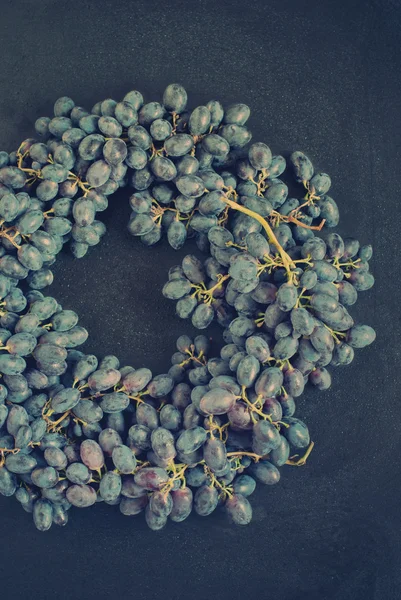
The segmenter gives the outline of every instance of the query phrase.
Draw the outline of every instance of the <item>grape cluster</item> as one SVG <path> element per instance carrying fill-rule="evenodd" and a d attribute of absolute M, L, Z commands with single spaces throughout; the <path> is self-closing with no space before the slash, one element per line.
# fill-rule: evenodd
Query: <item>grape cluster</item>
<path fill-rule="evenodd" d="M 87 111 L 65 96 L 55 102 L 53 118 L 41 117 L 34 126 L 41 140 L 25 139 L 16 152 L 0 154 L 0 494 L 16 497 L 25 511 L 30 512 L 39 531 L 67 523 L 70 506 L 85 508 L 99 502 L 117 506 L 127 516 L 144 512 L 148 526 L 157 531 L 169 520 L 182 521 L 193 511 L 204 517 L 223 505 L 232 522 L 245 526 L 253 518 L 249 499 L 258 481 L 269 486 L 278 482 L 282 465 L 304 465 L 313 447 L 307 427 L 295 414 L 295 399 L 301 395 L 308 381 L 322 391 L 332 384 L 328 366 L 348 365 L 353 359 L 354 351 L 375 341 L 372 327 L 355 323 L 348 310 L 375 281 L 369 270 L 372 247 L 324 230 L 339 224 L 339 209 L 328 193 L 332 182 L 327 174 L 316 172 L 308 156 L 295 151 L 288 161 L 300 198 L 288 197 L 287 162 L 262 143 L 249 144 L 252 136 L 246 125 L 251 110 L 242 103 L 224 109 L 217 100 L 187 111 L 187 94 L 182 86 L 174 83 L 166 88 L 162 102 L 146 102 L 138 91 L 130 91 L 120 103 L 108 98 Z M 66 242 L 79 259 L 105 235 L 105 225 L 95 217 L 108 206 L 108 196 L 125 185 L 131 187 L 129 232 L 151 247 L 165 235 L 171 247 L 178 250 L 191 237 L 208 257 L 202 261 L 192 254 L 170 270 L 162 294 L 175 302 L 177 315 L 204 331 L 215 318 L 223 328 L 224 345 L 218 357 L 210 357 L 208 337 L 179 337 L 169 373 L 154 376 L 149 369 L 121 366 L 116 356 L 96 357 L 76 349 L 87 340 L 88 332 L 78 324 L 78 315 L 40 291 L 54 280 L 50 267 Z"/>

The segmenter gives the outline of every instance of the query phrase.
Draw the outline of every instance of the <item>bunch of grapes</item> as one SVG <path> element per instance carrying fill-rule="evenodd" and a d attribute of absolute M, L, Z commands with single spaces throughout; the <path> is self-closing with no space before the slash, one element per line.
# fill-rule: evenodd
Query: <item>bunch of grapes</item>
<path fill-rule="evenodd" d="M 216 100 L 188 112 L 186 90 L 176 83 L 166 88 L 162 102 L 146 102 L 138 91 L 130 91 L 120 103 L 108 98 L 87 111 L 65 96 L 55 102 L 53 118 L 41 117 L 34 126 L 41 140 L 25 139 L 16 152 L 0 154 L 0 494 L 15 497 L 40 530 L 67 523 L 71 506 L 83 508 L 99 502 L 117 506 L 125 516 L 144 512 L 147 524 L 156 531 L 169 521 L 184 521 L 193 511 L 204 517 L 222 505 L 233 522 L 244 526 L 253 518 L 249 499 L 258 481 L 269 486 L 278 482 L 283 465 L 304 465 L 313 448 L 307 426 L 294 416 L 297 399 L 309 381 L 321 391 L 332 385 L 329 368 L 352 363 L 355 348 L 363 348 L 375 340 L 375 331 L 367 325 L 356 324 L 347 309 L 375 282 L 369 269 L 372 247 L 324 230 L 338 225 L 339 209 L 329 192 L 332 183 L 328 174 L 316 172 L 309 158 L 302 151 L 291 154 L 288 165 L 299 191 L 299 198 L 288 196 L 286 160 L 262 143 L 249 144 L 252 136 L 246 125 L 251 110 L 242 103 L 225 108 Z M 176 302 L 176 314 L 204 331 L 215 318 L 223 328 L 224 345 L 218 357 L 209 357 L 209 338 L 180 336 L 168 373 L 154 376 L 149 369 L 121 366 L 116 356 L 96 357 L 76 349 L 87 340 L 88 332 L 78 324 L 78 315 L 40 291 L 53 282 L 51 266 L 66 242 L 79 259 L 105 235 L 105 225 L 95 217 L 108 206 L 108 196 L 125 185 L 131 187 L 129 232 L 151 247 L 165 235 L 171 247 L 179 250 L 190 237 L 207 256 L 203 262 L 191 254 L 169 272 L 162 295 Z"/>

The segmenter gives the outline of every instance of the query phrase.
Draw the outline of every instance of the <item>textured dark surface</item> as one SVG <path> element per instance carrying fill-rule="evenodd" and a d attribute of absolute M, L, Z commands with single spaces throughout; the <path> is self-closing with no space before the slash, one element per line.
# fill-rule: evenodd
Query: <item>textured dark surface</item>
<path fill-rule="evenodd" d="M 254 521 L 245 529 L 229 527 L 223 515 L 206 518 L 195 517 L 157 533 L 149 532 L 142 518 L 124 518 L 112 506 L 72 512 L 69 526 L 42 534 L 35 530 L 30 518 L 13 500 L 0 498 L 0 587 L 3 600 L 39 600 L 79 598 L 103 600 L 129 597 L 150 600 L 273 598 L 277 600 L 394 600 L 400 598 L 401 558 L 399 512 L 401 504 L 400 419 L 400 197 L 401 83 L 400 72 L 401 4 L 394 0 L 324 0 L 194 1 L 72 0 L 64 3 L 3 0 L 1 4 L 0 119 L 0 147 L 10 151 L 31 134 L 36 117 L 49 114 L 55 98 L 70 94 L 78 104 L 89 107 L 108 95 L 118 99 L 130 89 L 139 88 L 148 99 L 159 99 L 166 84 L 178 80 L 187 87 L 192 107 L 215 97 L 226 103 L 240 100 L 251 105 L 254 139 L 268 142 L 276 153 L 302 148 L 333 180 L 332 194 L 341 208 L 340 232 L 374 244 L 375 289 L 362 295 L 353 315 L 378 329 L 378 339 L 372 347 L 358 352 L 353 366 L 335 372 L 332 391 L 319 394 L 308 391 L 298 403 L 298 415 L 308 421 L 316 447 L 306 467 L 284 469 L 281 483 L 273 489 L 260 488 L 253 497 Z M 135 366 L 147 365 L 157 373 L 167 369 L 177 335 L 191 332 L 190 326 L 174 317 L 174 304 L 162 298 L 160 290 L 168 269 L 192 248 L 176 254 L 164 244 L 149 250 L 127 235 L 127 193 L 113 199 L 106 218 L 110 234 L 81 262 L 64 255 L 55 268 L 56 279 L 50 291 L 68 308 L 75 308 L 90 333 L 87 349 L 98 354 L 115 353 Z"/>

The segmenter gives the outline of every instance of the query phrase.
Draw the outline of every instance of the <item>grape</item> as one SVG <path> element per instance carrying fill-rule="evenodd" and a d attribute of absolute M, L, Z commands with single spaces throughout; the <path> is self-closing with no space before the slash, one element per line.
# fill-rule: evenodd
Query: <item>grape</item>
<path fill-rule="evenodd" d="M 44 437 L 47 429 L 46 422 L 41 418 L 39 416 L 42 412 L 44 405 L 47 400 L 47 396 L 42 395 L 38 396 L 33 396 L 24 403 L 27 410 L 29 409 L 30 416 L 37 417 L 31 424 L 32 442 L 37 442 L 41 441 Z M 30 405 L 28 405 L 30 399 L 32 401 Z"/>
<path fill-rule="evenodd" d="M 353 285 L 347 281 L 344 281 L 338 284 L 339 300 L 343 305 L 350 306 L 356 303 L 358 297 L 358 293 Z"/>
<path fill-rule="evenodd" d="M 175 522 L 181 522 L 187 518 L 192 511 L 193 501 L 193 494 L 190 488 L 185 488 L 177 490 L 171 492 L 172 504 L 172 509 L 169 515 L 170 519 Z"/>
<path fill-rule="evenodd" d="M 265 420 L 261 420 L 256 423 L 253 428 L 253 437 L 254 441 L 261 443 L 267 448 L 267 451 L 263 453 L 266 454 L 271 450 L 277 448 L 280 442 L 280 436 L 278 431 L 274 425 L 269 422 Z"/>
<path fill-rule="evenodd" d="M 265 324 L 268 329 L 273 329 L 286 318 L 286 314 L 290 309 L 286 312 L 282 310 L 278 304 L 278 303 L 274 302 L 267 307 L 265 312 L 264 319 Z M 292 297 L 292 291 L 287 295 Z M 292 304 L 293 298 L 291 298 L 291 302 L 288 304 Z M 285 307 L 288 308 L 288 305 Z"/>
<path fill-rule="evenodd" d="M 176 168 L 174 164 L 170 159 L 160 156 L 156 156 L 152 161 L 150 165 L 152 173 L 160 180 L 165 181 L 171 181 L 176 177 L 177 173 Z"/>
<path fill-rule="evenodd" d="M 297 181 L 303 183 L 307 181 L 310 181 L 314 173 L 314 169 L 312 164 L 309 158 L 303 153 L 298 151 L 292 153 L 290 157 L 290 161 L 294 169 L 295 175 Z"/>
<path fill-rule="evenodd" d="M 163 96 L 163 104 L 167 111 L 174 113 L 181 113 L 185 109 L 187 102 L 187 94 L 185 90 L 182 85 L 178 84 L 169 84 L 165 90 Z"/>
<path fill-rule="evenodd" d="M 250 504 L 246 497 L 241 494 L 236 493 L 227 500 L 225 504 L 226 509 L 229 517 L 231 521 L 238 525 L 245 525 L 249 524 L 252 519 L 252 509 Z"/>
<path fill-rule="evenodd" d="M 66 470 L 66 476 L 68 480 L 72 483 L 80 485 L 88 484 L 91 479 L 91 473 L 86 465 L 79 462 L 74 462 L 68 466 Z"/>
<path fill-rule="evenodd" d="M 136 467 L 136 459 L 130 448 L 124 445 L 120 444 L 114 447 L 112 451 L 112 458 L 114 465 L 121 473 L 126 474 L 132 473 Z"/>
<path fill-rule="evenodd" d="M 185 319 L 189 318 L 193 313 L 198 304 L 196 299 L 190 296 L 186 296 L 178 301 L 176 305 L 176 313 L 180 318 Z"/>
<path fill-rule="evenodd" d="M 219 388 L 214 388 L 205 394 L 200 401 L 200 407 L 204 413 L 212 415 L 218 415 L 225 414 L 232 409 L 236 401 L 235 395 L 230 391 Z"/>
<path fill-rule="evenodd" d="M 292 326 L 295 332 L 301 335 L 305 335 L 306 336 L 311 335 L 315 327 L 315 324 L 312 315 L 306 309 L 301 307 L 292 309 L 290 316 Z M 323 294 L 319 295 L 323 297 Z"/>
<path fill-rule="evenodd" d="M 284 385 L 289 394 L 293 397 L 297 397 L 301 395 L 304 389 L 304 382 L 302 373 L 297 369 L 291 368 L 285 372 L 284 377 Z"/>
<path fill-rule="evenodd" d="M 150 135 L 147 130 L 143 127 L 139 125 L 131 125 L 128 130 L 128 136 L 133 146 L 137 146 L 141 149 L 145 151 L 151 147 L 152 143 L 152 139 Z"/>
<path fill-rule="evenodd" d="M 61 449 L 57 448 L 47 448 L 44 452 L 44 457 L 47 463 L 51 467 L 53 467 L 58 470 L 67 469 L 68 460 L 65 454 Z"/>
<path fill-rule="evenodd" d="M 176 250 L 180 249 L 184 244 L 186 240 L 187 236 L 187 230 L 185 226 L 182 222 L 178 221 L 173 221 L 170 225 L 168 229 L 167 236 L 169 243 L 172 248 Z"/>
<path fill-rule="evenodd" d="M 97 115 L 85 115 L 80 118 L 78 125 L 79 124 L 80 129 L 87 134 L 93 134 L 97 132 L 98 130 L 98 122 L 100 117 Z"/>
<path fill-rule="evenodd" d="M 262 234 L 255 232 L 249 234 L 245 237 L 245 241 L 247 248 L 248 252 L 255 258 L 260 260 L 269 255 L 270 251 L 269 245 L 267 241 Z"/>
<path fill-rule="evenodd" d="M 147 499 L 147 491 L 142 487 L 137 485 L 134 480 L 134 476 L 130 476 L 126 477 L 123 477 L 122 491 L 121 492 L 122 496 L 133 499 L 137 498 L 146 497 Z"/>
<path fill-rule="evenodd" d="M 229 375 L 230 373 L 229 365 L 228 361 L 226 361 L 220 358 L 216 358 L 208 360 L 207 364 L 207 368 L 209 372 L 213 378 L 217 378 L 219 376 Z"/>
<path fill-rule="evenodd" d="M 328 329 L 324 327 L 317 327 L 313 332 L 310 337 L 310 341 L 314 348 L 319 352 L 325 352 L 332 351 L 334 347 L 334 340 L 331 335 Z M 314 360 L 308 358 L 306 357 L 308 361 L 309 360 Z"/>
<path fill-rule="evenodd" d="M 104 395 L 101 402 L 100 401 L 100 406 L 103 412 L 109 414 L 114 413 L 118 413 L 126 409 L 130 403 L 130 401 L 127 395 L 123 393 L 110 393 Z"/>
<path fill-rule="evenodd" d="M 143 105 L 143 97 L 141 93 L 138 91 L 134 90 L 129 92 L 124 96 L 123 100 L 131 105 L 137 110 Z"/>
<path fill-rule="evenodd" d="M 351 363 L 354 357 L 354 351 L 353 347 L 346 343 L 342 342 L 335 346 L 333 353 L 332 359 L 330 364 L 334 366 L 347 365 Z"/>
<path fill-rule="evenodd" d="M 301 421 L 293 417 L 285 417 L 285 422 L 290 426 L 283 429 L 283 434 L 292 447 L 299 448 L 303 448 L 309 445 L 310 441 L 309 431 L 306 425 Z"/>
<path fill-rule="evenodd" d="M 147 496 L 142 496 L 137 498 L 122 498 L 120 505 L 120 510 L 123 515 L 129 516 L 136 515 L 143 511 L 148 503 L 148 499 Z"/>
<path fill-rule="evenodd" d="M 220 471 L 225 466 L 227 459 L 227 451 L 224 443 L 220 440 L 211 438 L 206 441 L 203 448 L 203 455 L 206 465 L 213 471 Z"/>
<path fill-rule="evenodd" d="M 160 420 L 161 426 L 171 431 L 176 431 L 180 428 L 181 422 L 181 416 L 179 410 L 175 406 L 171 405 L 165 405 L 162 409 L 160 413 Z"/>
<path fill-rule="evenodd" d="M 137 111 L 135 106 L 125 100 L 116 104 L 115 109 L 115 118 L 122 126 L 127 128 L 134 125 L 138 122 L 138 116 Z"/>
<path fill-rule="evenodd" d="M 104 474 L 100 482 L 99 487 L 99 493 L 103 500 L 109 502 L 113 501 L 119 497 L 122 487 L 122 483 L 120 475 L 112 471 L 108 471 L 108 472 Z"/>
<path fill-rule="evenodd" d="M 36 466 L 37 462 L 35 458 L 31 456 L 20 453 L 14 455 L 8 454 L 5 460 L 5 465 L 8 470 L 12 473 L 21 475 L 22 474 L 31 473 Z"/>
<path fill-rule="evenodd" d="M 15 492 L 15 496 L 18 501 L 22 504 L 28 504 L 30 500 L 30 495 L 28 491 L 25 488 L 21 487 L 22 488 L 18 488 Z M 6 469 L 4 473 L 7 473 Z M 4 494 L 2 495 L 6 495 L 8 494 Z M 0 477 L 1 479 L 1 474 Z"/>
<path fill-rule="evenodd" d="M 75 380 L 78 381 L 86 378 L 97 369 L 98 364 L 98 360 L 96 356 L 92 355 L 88 355 L 77 360 L 73 367 L 72 372 Z"/>
<path fill-rule="evenodd" d="M 172 392 L 172 396 L 173 405 L 179 410 L 183 411 L 190 402 L 191 388 L 187 383 L 178 383 L 175 387 Z"/>
<path fill-rule="evenodd" d="M 157 467 L 145 467 L 138 471 L 134 476 L 134 480 L 136 484 L 142 487 L 147 490 L 152 491 L 158 490 L 164 486 L 167 482 L 169 478 L 167 473 L 164 469 Z"/>
<path fill-rule="evenodd" d="M 157 516 L 150 508 L 147 504 L 145 511 L 145 518 L 146 522 L 150 529 L 155 531 L 160 529 L 164 527 L 167 521 L 167 516 Z"/>
<path fill-rule="evenodd" d="M 33 484 L 41 488 L 52 488 L 58 481 L 58 473 L 54 468 L 49 466 L 50 467 L 38 468 L 34 469 L 31 474 L 31 477 Z"/>
<path fill-rule="evenodd" d="M 244 474 L 237 477 L 234 481 L 233 487 L 235 494 L 239 494 L 246 497 L 250 496 L 254 491 L 256 487 L 256 482 L 254 478 L 248 475 Z"/>
<path fill-rule="evenodd" d="M 39 499 L 35 501 L 33 508 L 33 515 L 34 523 L 36 527 L 39 531 L 45 531 L 49 530 L 52 524 L 53 516 L 53 508 L 51 503 L 48 499 Z"/>
<path fill-rule="evenodd" d="M 272 397 L 276 395 L 280 389 L 283 383 L 283 374 L 281 370 L 276 367 L 268 367 L 262 371 L 255 383 L 255 391 L 257 395 L 263 398 L 268 398 Z"/>
<path fill-rule="evenodd" d="M 194 136 L 198 136 L 204 134 L 209 128 L 211 119 L 211 115 L 209 109 L 205 106 L 199 106 L 193 110 L 191 114 L 188 122 L 188 126 L 190 133 Z"/>
<path fill-rule="evenodd" d="M 53 523 L 59 526 L 65 526 L 68 522 L 68 513 L 66 509 L 60 504 L 54 504 L 53 507 L 53 511 L 52 515 Z"/>
<path fill-rule="evenodd" d="M 336 203 L 330 196 L 325 196 L 319 200 L 320 213 L 320 217 L 325 220 L 325 225 L 329 227 L 334 227 L 338 225 L 339 219 L 339 211 L 338 207 Z"/>
<path fill-rule="evenodd" d="M 228 141 L 221 136 L 216 134 L 210 134 L 205 136 L 202 140 L 202 146 L 203 150 L 213 157 L 217 157 L 221 158 L 227 155 L 230 149 L 230 145 Z"/>
<path fill-rule="evenodd" d="M 13 473 L 9 471 L 5 466 L 0 469 L 0 494 L 7 497 L 14 495 L 17 489 L 17 479 Z"/>
<path fill-rule="evenodd" d="M 280 286 L 277 292 L 276 299 L 277 304 L 281 311 L 287 312 L 291 310 L 295 305 L 297 301 L 298 297 L 297 290 L 295 286 L 289 283 L 287 283 Z"/>
<path fill-rule="evenodd" d="M 35 125 L 35 129 L 38 134 L 44 136 L 48 135 L 49 132 L 48 127 L 49 124 L 51 119 L 47 117 L 41 117 L 36 120 Z"/>
<path fill-rule="evenodd" d="M 142 368 L 135 371 L 129 373 L 124 377 L 122 382 L 125 390 L 127 392 L 130 394 L 135 394 L 139 392 L 145 388 L 148 384 L 152 378 L 152 374 L 150 370 L 145 368 Z"/>
<path fill-rule="evenodd" d="M 174 445 L 174 438 L 170 431 L 162 427 L 157 427 L 152 431 L 151 438 L 151 443 L 153 451 L 155 452 L 160 459 L 168 461 L 172 460 L 176 456 L 176 451 Z"/>
<path fill-rule="evenodd" d="M 278 360 L 285 360 L 289 359 L 297 353 L 298 347 L 298 340 L 289 336 L 288 337 L 282 338 L 278 340 L 273 349 L 273 356 Z"/>
<path fill-rule="evenodd" d="M 41 439 L 41 448 L 44 450 L 49 447 L 53 447 L 64 448 L 67 442 L 66 438 L 62 435 L 57 433 L 45 433 Z M 40 420 L 43 422 L 45 421 Z M 33 424 L 32 427 L 33 430 Z"/>
<path fill-rule="evenodd" d="M 78 403 L 80 401 L 81 395 L 78 389 L 74 388 L 65 388 L 59 392 L 52 398 L 51 402 L 51 406 L 53 410 L 56 414 L 62 413 L 75 407 Z"/>
<path fill-rule="evenodd" d="M 197 489 L 194 498 L 194 508 L 196 513 L 201 516 L 207 516 L 213 512 L 217 506 L 218 502 L 218 494 L 217 489 L 208 485 L 203 485 Z"/>
<path fill-rule="evenodd" d="M 19 263 L 19 261 L 10 255 L 4 255 L 0 260 L 0 270 L 2 274 L 8 277 L 18 279 L 25 279 L 28 274 L 28 270 Z"/>
<path fill-rule="evenodd" d="M 374 284 L 374 278 L 372 274 L 368 272 L 352 271 L 350 275 L 350 281 L 354 287 L 358 291 L 365 291 L 371 288 Z"/>
<path fill-rule="evenodd" d="M 289 458 L 290 452 L 290 447 L 286 438 L 280 435 L 280 442 L 277 448 L 273 449 L 270 454 L 269 458 L 272 464 L 276 467 L 281 467 L 286 463 Z"/>
<path fill-rule="evenodd" d="M 66 494 L 67 499 L 73 506 L 81 508 L 85 508 L 93 505 L 96 501 L 97 496 L 95 490 L 91 486 L 87 485 L 83 485 L 73 484 L 67 489 Z"/>
<path fill-rule="evenodd" d="M 363 348 L 370 344 L 374 341 L 376 337 L 376 333 L 372 327 L 365 325 L 354 325 L 349 331 L 347 335 L 347 341 L 350 346 L 354 348 Z"/>
<path fill-rule="evenodd" d="M 331 180 L 329 176 L 325 173 L 317 173 L 311 178 L 310 183 L 310 189 L 315 193 L 319 195 L 323 195 L 327 193 L 331 186 Z"/>
<path fill-rule="evenodd" d="M 277 483 L 280 479 L 280 473 L 277 468 L 271 463 L 268 461 L 262 460 L 257 463 L 253 464 L 250 469 L 252 474 L 257 480 L 266 485 L 273 485 Z"/>
<path fill-rule="evenodd" d="M 263 409 L 264 413 L 269 415 L 270 419 L 274 421 L 280 421 L 283 415 L 283 410 L 281 405 L 279 401 L 275 398 L 269 398 L 264 401 L 263 405 Z"/>
<path fill-rule="evenodd" d="M 91 424 L 99 422 L 103 417 L 103 412 L 100 406 L 90 400 L 85 399 L 81 399 L 79 403 L 72 409 L 75 416 L 84 421 Z"/>
<path fill-rule="evenodd" d="M 8 415 L 8 411 L 7 407 L 3 404 L 0 404 L 0 429 L 1 429 L 6 421 Z M 5 390 L 4 386 L 1 387 Z"/>
<path fill-rule="evenodd" d="M 99 130 L 107 137 L 112 138 L 119 138 L 122 133 L 122 127 L 120 123 L 112 116 L 104 115 L 99 118 L 98 125 Z"/>
<path fill-rule="evenodd" d="M 104 457 L 103 452 L 101 448 L 98 443 L 92 440 L 85 440 L 81 443 L 80 450 L 80 456 L 83 463 L 89 468 L 94 470 L 101 469 L 104 464 Z"/>
<path fill-rule="evenodd" d="M 183 431 L 178 438 L 176 442 L 176 447 L 179 452 L 187 454 L 194 452 L 203 445 L 207 438 L 206 431 L 201 427 L 197 426 L 190 429 Z"/>
<path fill-rule="evenodd" d="M 97 392 L 101 392 L 106 390 L 114 386 L 120 381 L 121 375 L 119 371 L 112 368 L 106 369 L 100 369 L 90 374 L 88 378 L 88 384 L 91 390 Z"/>
<path fill-rule="evenodd" d="M 204 304 L 198 305 L 193 313 L 191 318 L 193 326 L 199 329 L 205 329 L 209 326 L 212 321 L 214 317 L 214 311 L 212 307 L 208 305 Z"/>
<path fill-rule="evenodd" d="M 0 357 L 0 370 L 3 374 L 14 375 L 23 372 L 26 366 L 25 360 L 20 356 L 10 354 L 6 355 L 2 354 Z"/>
<path fill-rule="evenodd" d="M 202 214 L 206 216 L 213 215 L 215 216 L 220 214 L 224 210 L 226 206 L 225 202 L 221 199 L 223 196 L 220 191 L 216 190 L 208 193 L 203 196 L 199 204 L 199 210 Z"/>
<path fill-rule="evenodd" d="M 223 107 L 220 102 L 215 100 L 211 100 L 206 105 L 211 115 L 211 126 L 215 128 L 215 127 L 219 126 L 224 116 L 224 111 Z"/>
<path fill-rule="evenodd" d="M 138 113 L 138 120 L 141 126 L 148 126 L 154 121 L 163 117 L 164 115 L 164 108 L 157 102 L 151 102 L 143 105 L 140 109 Z"/>
<path fill-rule="evenodd" d="M 250 355 L 243 358 L 238 365 L 237 370 L 237 378 L 238 382 L 241 386 L 250 387 L 253 385 L 259 373 L 260 369 L 260 363 L 258 359 L 254 356 Z"/>
<path fill-rule="evenodd" d="M 122 441 L 121 437 L 117 431 L 110 427 L 103 429 L 99 435 L 98 442 L 103 451 L 106 456 L 112 456 L 113 451 L 115 447 L 122 445 Z"/>
<path fill-rule="evenodd" d="M 111 167 L 106 161 L 102 160 L 98 160 L 93 163 L 89 168 L 87 172 L 86 177 L 88 184 L 93 187 L 99 187 L 106 183 L 111 173 Z"/>
<path fill-rule="evenodd" d="M 173 508 L 173 501 L 172 497 L 170 493 L 165 494 L 164 492 L 156 491 L 151 494 L 149 504 L 149 508 L 153 514 L 160 518 L 164 518 L 169 516 Z"/>

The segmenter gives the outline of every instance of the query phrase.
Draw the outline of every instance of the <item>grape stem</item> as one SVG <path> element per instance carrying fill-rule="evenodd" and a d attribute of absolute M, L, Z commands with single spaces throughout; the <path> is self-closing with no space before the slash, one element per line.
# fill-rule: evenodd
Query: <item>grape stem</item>
<path fill-rule="evenodd" d="M 214 431 L 218 431 L 219 437 L 221 441 L 225 442 L 227 439 L 227 434 L 226 430 L 229 426 L 229 422 L 222 426 L 220 426 L 214 421 L 213 416 L 214 415 L 210 415 L 209 418 L 208 426 L 211 439 L 216 439 L 214 433 Z"/>
<path fill-rule="evenodd" d="M 202 281 L 202 285 L 192 285 L 195 290 L 192 296 L 197 298 L 201 300 L 206 304 L 210 305 L 214 299 L 213 293 L 219 288 L 220 288 L 223 283 L 231 277 L 227 273 L 225 276 L 220 276 L 217 283 L 213 287 L 208 289 Z"/>
<path fill-rule="evenodd" d="M 305 198 L 308 202 L 308 203 L 312 204 L 314 199 L 315 200 L 320 200 L 321 197 L 315 194 L 315 190 L 311 191 L 310 185 L 310 181 L 306 180 L 302 182 L 307 191 Z"/>
<path fill-rule="evenodd" d="M 300 227 L 311 230 L 321 231 L 326 221 L 327 220 L 323 219 L 322 220 L 319 225 L 315 226 L 308 225 L 304 223 L 294 216 L 293 211 L 288 215 L 283 215 L 276 211 L 272 211 L 271 215 L 275 222 L 293 223 Z"/>
<path fill-rule="evenodd" d="M 292 280 L 292 270 L 296 268 L 295 264 L 290 257 L 284 250 L 277 239 L 271 227 L 263 217 L 257 213 L 231 200 L 227 196 L 223 196 L 222 200 L 233 209 L 242 212 L 258 221 L 260 223 L 267 234 L 269 242 L 276 247 L 281 257 L 284 267 L 287 272 L 289 280 Z"/>
<path fill-rule="evenodd" d="M 196 356 L 193 354 L 194 346 L 191 346 L 191 349 L 186 350 L 185 353 L 189 355 L 188 358 L 181 362 L 178 366 L 182 367 L 188 364 L 192 361 L 198 363 L 202 366 L 206 365 L 205 359 L 203 357 L 203 353 L 202 351 Z"/>
<path fill-rule="evenodd" d="M 302 457 L 295 461 L 296 460 L 292 460 L 298 456 L 299 455 L 296 455 L 292 456 L 289 460 L 287 460 L 285 464 L 288 464 L 294 466 L 302 466 L 306 464 L 307 459 L 311 453 L 315 444 L 314 442 L 311 442 L 308 448 L 305 453 Z"/>
<path fill-rule="evenodd" d="M 21 246 L 15 241 L 15 237 L 17 237 L 19 233 L 15 228 L 11 227 L 4 229 L 4 228 L 0 230 L 0 237 L 3 237 L 9 241 L 15 248 L 19 249 Z M 15 231 L 14 236 L 9 236 L 9 231 L 11 231 L 13 230 Z"/>
<path fill-rule="evenodd" d="M 255 453 L 243 451 L 244 452 L 232 451 L 234 452 L 229 452 L 227 453 L 227 457 L 236 457 L 247 456 L 254 459 L 255 463 L 256 462 L 264 458 L 264 456 L 260 455 L 258 455 Z"/>
<path fill-rule="evenodd" d="M 233 491 L 233 490 L 232 486 L 226 486 L 219 481 L 211 469 L 205 464 L 204 467 L 205 474 L 209 477 L 211 486 L 220 488 L 223 499 L 227 496 L 231 498 Z"/>
<path fill-rule="evenodd" d="M 323 323 L 324 327 L 329 331 L 331 335 L 334 339 L 336 343 L 337 344 L 341 343 L 341 340 L 338 338 L 345 338 L 346 336 L 346 334 L 345 333 L 336 331 L 330 328 L 330 327 Z"/>

